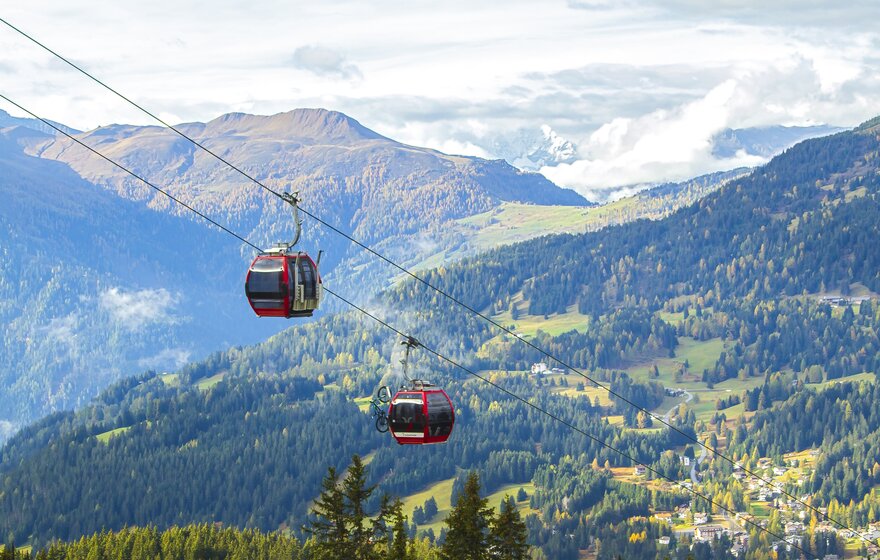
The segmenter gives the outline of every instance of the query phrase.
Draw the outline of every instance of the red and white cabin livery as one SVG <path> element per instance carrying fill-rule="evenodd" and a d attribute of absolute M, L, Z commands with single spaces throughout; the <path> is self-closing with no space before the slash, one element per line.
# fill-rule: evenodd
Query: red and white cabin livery
<path fill-rule="evenodd" d="M 411 388 L 398 391 L 391 401 L 388 412 L 388 423 L 392 435 L 399 444 L 430 444 L 446 442 L 451 435 L 455 418 L 454 407 L 445 391 L 429 383 L 417 380 L 412 382 Z"/>

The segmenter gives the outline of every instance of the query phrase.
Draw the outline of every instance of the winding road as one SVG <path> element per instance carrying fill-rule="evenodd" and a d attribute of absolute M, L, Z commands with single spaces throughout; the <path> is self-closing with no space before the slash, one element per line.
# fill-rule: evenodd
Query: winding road
<path fill-rule="evenodd" d="M 701 450 L 700 456 L 695 460 L 691 466 L 690 477 L 694 484 L 700 483 L 697 477 L 696 471 L 699 466 L 706 457 L 707 453 L 707 448 L 704 446 L 700 446 Z M 681 403 L 677 403 L 664 414 L 662 418 L 664 422 L 669 423 L 671 420 L 671 416 Z M 682 391 L 686 396 L 684 403 L 688 403 L 693 399 L 694 395 L 687 391 Z"/>
<path fill-rule="evenodd" d="M 701 445 L 701 453 L 699 457 L 695 460 L 691 467 L 690 476 L 693 483 L 696 484 L 700 482 L 697 477 L 696 470 L 701 462 L 705 459 L 707 452 L 707 447 Z"/>
<path fill-rule="evenodd" d="M 664 422 L 669 423 L 671 415 L 678 407 L 681 403 L 677 403 L 665 413 L 662 417 Z M 687 397 L 684 403 L 689 403 L 693 398 L 693 394 L 687 391 L 682 391 Z"/>

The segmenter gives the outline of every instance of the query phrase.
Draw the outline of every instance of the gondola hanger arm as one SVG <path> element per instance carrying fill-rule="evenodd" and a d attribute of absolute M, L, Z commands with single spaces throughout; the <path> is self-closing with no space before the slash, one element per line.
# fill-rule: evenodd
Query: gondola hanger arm
<path fill-rule="evenodd" d="M 294 220 L 296 228 L 295 238 L 289 243 L 288 247 L 291 248 L 297 244 L 301 236 L 302 224 L 302 220 L 299 215 L 299 209 L 298 205 L 300 201 L 299 192 L 295 191 L 293 194 L 285 192 L 280 195 L 282 199 L 293 207 L 294 213 Z"/>

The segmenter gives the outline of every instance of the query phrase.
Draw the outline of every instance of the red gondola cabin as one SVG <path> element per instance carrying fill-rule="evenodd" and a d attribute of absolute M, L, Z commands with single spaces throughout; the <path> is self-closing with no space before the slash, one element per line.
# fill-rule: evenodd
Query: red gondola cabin
<path fill-rule="evenodd" d="M 310 317 L 318 306 L 322 297 L 322 287 L 317 265 L 306 253 L 289 254 L 282 251 L 271 251 L 257 256 L 250 267 L 246 278 L 245 287 L 246 295 L 253 310 L 259 317 Z"/>
<path fill-rule="evenodd" d="M 388 413 L 388 422 L 392 435 L 399 444 L 426 444 L 443 443 L 447 441 L 452 431 L 454 423 L 454 408 L 447 394 L 443 390 L 428 383 L 414 381 L 412 389 L 402 390 L 396 393 L 391 402 Z"/>

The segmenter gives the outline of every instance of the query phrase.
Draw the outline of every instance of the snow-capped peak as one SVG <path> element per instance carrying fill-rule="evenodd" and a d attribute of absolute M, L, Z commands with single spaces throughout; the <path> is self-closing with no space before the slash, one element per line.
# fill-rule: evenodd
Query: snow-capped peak
<path fill-rule="evenodd" d="M 546 166 L 555 166 L 561 163 L 570 163 L 576 159 L 577 149 L 573 143 L 558 134 L 548 124 L 543 124 L 537 129 L 521 129 L 511 134 L 495 139 L 491 146 L 487 147 L 487 151 L 521 169 L 531 171 L 536 171 Z"/>

